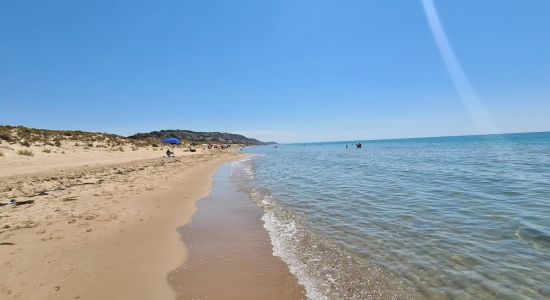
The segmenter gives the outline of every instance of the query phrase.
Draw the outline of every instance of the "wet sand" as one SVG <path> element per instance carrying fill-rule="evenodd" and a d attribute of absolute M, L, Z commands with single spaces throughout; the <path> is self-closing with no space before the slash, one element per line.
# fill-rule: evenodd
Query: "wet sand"
<path fill-rule="evenodd" d="M 262 211 L 244 192 L 238 190 L 235 184 L 230 181 L 231 165 L 227 164 L 220 168 L 215 178 L 213 189 L 208 197 L 199 201 L 197 206 L 198 210 L 189 223 L 179 229 L 187 250 L 187 259 L 184 265 L 169 274 L 168 280 L 178 295 L 177 299 L 306 299 L 303 287 L 298 284 L 296 278 L 290 274 L 288 268 L 279 258 L 274 256 L 268 234 L 263 227 L 261 219 Z"/>

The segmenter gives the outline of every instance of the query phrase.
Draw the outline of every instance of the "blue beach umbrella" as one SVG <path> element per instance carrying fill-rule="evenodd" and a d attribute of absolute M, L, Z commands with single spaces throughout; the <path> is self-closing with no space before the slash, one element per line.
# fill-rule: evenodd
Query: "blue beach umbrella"
<path fill-rule="evenodd" d="M 165 138 L 167 139 L 163 139 L 162 142 L 166 144 L 175 145 L 179 145 L 181 144 L 181 140 L 177 138 Z"/>

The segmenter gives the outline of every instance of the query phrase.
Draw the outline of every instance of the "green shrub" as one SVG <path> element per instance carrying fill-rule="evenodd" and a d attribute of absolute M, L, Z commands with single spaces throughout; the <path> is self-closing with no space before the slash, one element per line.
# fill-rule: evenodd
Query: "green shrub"
<path fill-rule="evenodd" d="M 43 149 L 42 152 L 47 153 L 51 153 L 51 149 Z"/>
<path fill-rule="evenodd" d="M 54 145 L 57 147 L 61 147 L 61 141 L 59 140 L 55 140 Z"/>
<path fill-rule="evenodd" d="M 25 150 L 27 149 L 23 150 L 18 150 L 17 153 L 19 155 L 30 156 L 34 156 L 33 152 L 29 150 Z"/>
<path fill-rule="evenodd" d="M 25 140 L 26 141 L 20 142 L 20 145 L 27 147 L 30 147 L 30 143 L 29 142 Z"/>

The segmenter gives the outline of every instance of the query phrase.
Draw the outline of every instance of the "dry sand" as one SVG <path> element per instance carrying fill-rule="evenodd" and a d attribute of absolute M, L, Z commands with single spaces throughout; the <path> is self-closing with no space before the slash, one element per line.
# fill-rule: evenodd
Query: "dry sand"
<path fill-rule="evenodd" d="M 188 221 L 196 209 L 195 201 L 208 194 L 212 176 L 221 163 L 240 158 L 236 152 L 216 150 L 179 156 L 175 158 L 160 158 L 162 152 L 149 149 L 115 153 L 100 151 L 53 153 L 43 153 L 34 148 L 34 157 L 15 156 L 14 149 L 1 149 L 5 156 L 0 157 L 0 212 L 0 299 L 171 299 L 176 296 L 166 281 L 167 274 L 185 261 L 184 245 L 175 229 Z M 5 204 L 15 198 L 21 205 Z"/>
<path fill-rule="evenodd" d="M 65 171 L 69 168 L 85 166 L 101 165 L 134 161 L 139 159 L 156 158 L 163 156 L 168 147 L 142 147 L 122 146 L 114 148 L 90 148 L 77 143 L 65 143 L 62 147 L 48 146 L 34 146 L 26 147 L 15 144 L 9 144 L 0 141 L 0 152 L 3 154 L 0 158 L 0 178 L 2 177 L 26 174 L 35 174 L 41 172 Z M 174 149 L 178 156 L 185 155 L 191 155 L 194 153 L 188 152 L 182 152 L 185 148 L 181 146 L 170 146 L 169 148 Z M 31 151 L 33 156 L 17 155 L 19 150 Z M 198 152 L 204 152 L 199 147 Z M 120 149 L 124 151 L 114 151 Z"/>

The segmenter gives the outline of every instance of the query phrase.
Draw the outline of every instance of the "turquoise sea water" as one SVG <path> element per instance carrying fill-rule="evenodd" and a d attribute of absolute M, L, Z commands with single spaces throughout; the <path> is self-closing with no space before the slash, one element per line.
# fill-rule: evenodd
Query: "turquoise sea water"
<path fill-rule="evenodd" d="M 550 133 L 519 134 L 370 141 L 363 142 L 363 149 L 355 149 L 352 142 L 266 146 L 245 149 L 257 156 L 237 164 L 236 170 L 246 175 L 241 183 L 264 210 L 263 220 L 272 240 L 275 254 L 281 257 L 306 288 L 310 298 L 351 298 L 476 299 L 550 299 Z"/>

